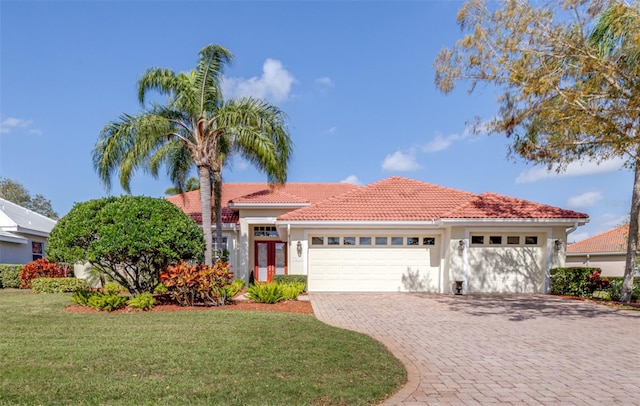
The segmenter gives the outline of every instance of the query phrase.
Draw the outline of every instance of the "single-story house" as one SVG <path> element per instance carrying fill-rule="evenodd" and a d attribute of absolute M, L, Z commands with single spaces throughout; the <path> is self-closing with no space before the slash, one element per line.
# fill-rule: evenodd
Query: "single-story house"
<path fill-rule="evenodd" d="M 309 291 L 363 292 L 419 291 L 423 292 L 454 293 L 459 286 L 465 293 L 542 293 L 548 290 L 549 268 L 564 266 L 567 234 L 589 220 L 585 214 L 493 193 L 476 194 L 400 177 L 392 177 L 364 186 L 341 183 L 289 183 L 273 190 L 263 183 L 223 183 L 223 247 L 229 250 L 229 260 L 237 277 L 269 282 L 274 274 L 307 274 Z M 201 224 L 199 190 L 167 198 Z"/>
<path fill-rule="evenodd" d="M 602 272 L 601 276 L 624 276 L 625 265 L 626 263 L 627 241 L 628 232 L 629 228 L 627 224 L 615 228 L 574 243 L 568 245 L 566 252 L 566 266 L 572 266 L 579 267 L 583 266 L 600 268 Z M 640 276 L 640 266 L 636 268 L 636 275 Z"/>
<path fill-rule="evenodd" d="M 56 224 L 56 221 L 4 199 L 0 198 L 0 263 L 7 264 L 25 264 L 31 261 L 43 257 L 45 252 L 47 239 L 51 231 Z"/>

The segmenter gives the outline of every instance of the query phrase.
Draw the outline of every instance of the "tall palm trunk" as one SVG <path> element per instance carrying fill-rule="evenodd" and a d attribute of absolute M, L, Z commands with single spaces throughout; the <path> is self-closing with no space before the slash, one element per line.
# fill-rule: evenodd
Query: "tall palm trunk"
<path fill-rule="evenodd" d="M 221 214 L 222 206 L 222 189 L 222 179 L 221 168 L 213 168 L 214 207 L 214 211 L 216 216 L 216 248 L 218 248 L 222 242 L 222 212 Z"/>
<path fill-rule="evenodd" d="M 205 265 L 213 265 L 212 254 L 212 230 L 211 226 L 212 222 L 211 213 L 211 184 L 209 167 L 203 166 L 198 166 L 198 170 L 200 181 L 200 190 L 201 208 L 202 224 L 205 243 Z"/>
<path fill-rule="evenodd" d="M 634 274 L 637 258 L 640 211 L 640 159 L 636 159 L 634 170 L 635 171 L 633 192 L 631 201 L 631 205 L 629 229 L 627 241 L 627 250 L 626 261 L 623 284 L 620 298 L 620 302 L 629 303 L 631 299 L 631 295 L 633 286 Z M 638 156 L 640 156 L 640 147 L 638 150 Z"/>

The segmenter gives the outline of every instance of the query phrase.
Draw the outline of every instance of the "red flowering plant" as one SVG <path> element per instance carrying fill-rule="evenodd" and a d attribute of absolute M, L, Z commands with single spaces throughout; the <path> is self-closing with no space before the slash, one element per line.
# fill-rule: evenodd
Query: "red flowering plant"
<path fill-rule="evenodd" d="M 51 262 L 44 258 L 38 259 L 28 263 L 23 267 L 19 275 L 20 283 L 20 288 L 25 289 L 29 289 L 31 286 L 31 281 L 40 277 L 58 278 L 69 277 L 69 268 L 61 266 L 54 262 Z"/>
<path fill-rule="evenodd" d="M 587 277 L 588 288 L 592 294 L 595 290 L 603 290 L 608 288 L 610 284 L 609 278 L 602 278 L 600 271 L 595 271 Z"/>
<path fill-rule="evenodd" d="M 216 306 L 225 305 L 227 301 L 225 286 L 231 283 L 233 279 L 233 275 L 227 262 L 219 261 L 212 266 L 200 265 L 191 265 L 185 262 L 181 262 L 173 266 L 168 267 L 167 270 L 160 275 L 160 280 L 164 283 L 174 300 L 183 306 L 192 306 L 199 303 L 209 306 Z"/>

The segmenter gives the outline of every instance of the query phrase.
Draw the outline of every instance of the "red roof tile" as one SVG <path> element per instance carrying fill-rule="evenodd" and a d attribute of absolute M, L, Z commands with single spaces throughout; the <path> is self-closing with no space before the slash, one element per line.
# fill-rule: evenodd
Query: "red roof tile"
<path fill-rule="evenodd" d="M 272 204 L 280 203 L 284 204 L 291 203 L 310 204 L 350 190 L 359 188 L 359 186 L 346 183 L 288 183 L 280 187 L 272 188 L 266 183 L 223 183 L 222 190 L 222 223 L 237 223 L 239 214 L 228 207 L 229 202 L 237 203 Z M 200 194 L 198 190 L 166 198 L 193 218 L 198 224 L 202 224 Z M 215 213 L 212 213 L 212 223 L 215 223 Z"/>
<path fill-rule="evenodd" d="M 278 220 L 289 221 L 431 221 L 446 218 L 454 219 L 475 218 L 499 218 L 586 219 L 588 215 L 581 213 L 492 193 L 476 194 L 400 177 L 391 177 L 363 187 L 342 183 L 288 183 L 284 186 L 272 189 L 265 183 L 223 183 L 223 223 L 236 223 L 238 219 L 238 212 L 229 207 L 229 203 L 240 206 L 244 205 L 311 204 L 282 215 Z M 172 196 L 167 199 L 175 204 L 201 224 L 200 200 L 199 191 L 193 191 L 180 195 Z"/>
<path fill-rule="evenodd" d="M 567 218 L 573 218 L 580 219 L 589 217 L 585 214 L 520 199 L 493 193 L 483 193 L 471 201 L 442 216 L 445 218 L 492 218 L 511 219 L 516 218 L 531 219 L 535 218 L 542 219 Z"/>
<path fill-rule="evenodd" d="M 625 252 L 627 247 L 628 225 L 623 225 L 575 243 L 569 244 L 567 247 L 567 254 L 588 253 Z"/>
<path fill-rule="evenodd" d="M 293 221 L 319 221 L 323 220 L 334 221 L 370 221 L 374 220 L 383 221 L 428 221 L 438 219 L 442 214 L 474 199 L 476 195 L 466 192 L 400 177 L 391 177 L 304 208 L 293 211 L 280 216 L 278 220 Z"/>

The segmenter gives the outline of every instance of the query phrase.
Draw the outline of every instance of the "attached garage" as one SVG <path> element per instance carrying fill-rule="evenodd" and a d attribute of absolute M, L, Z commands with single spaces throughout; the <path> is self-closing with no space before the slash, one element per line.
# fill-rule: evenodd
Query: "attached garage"
<path fill-rule="evenodd" d="M 311 237 L 309 241 L 308 264 L 308 290 L 314 291 L 359 292 L 384 292 L 415 291 L 440 292 L 440 242 L 437 236 L 405 236 L 393 235 L 359 236 L 317 235 Z"/>

